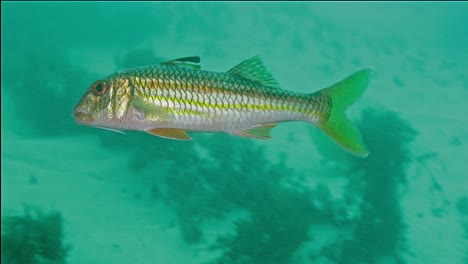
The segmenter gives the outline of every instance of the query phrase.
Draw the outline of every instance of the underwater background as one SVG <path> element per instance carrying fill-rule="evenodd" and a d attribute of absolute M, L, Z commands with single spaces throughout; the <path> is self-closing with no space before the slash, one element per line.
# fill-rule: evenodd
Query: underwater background
<path fill-rule="evenodd" d="M 468 193 L 467 172 L 468 132 L 468 2 L 416 2 L 254 2 L 1 2 L 1 212 L 2 218 L 1 263 L 25 264 L 34 263 L 171 263 L 230 264 L 324 263 L 468 263 Z M 221 133 L 196 133 L 190 142 L 163 139 L 141 132 L 129 132 L 125 135 L 76 124 L 71 116 L 73 107 L 92 82 L 118 70 L 200 54 L 204 70 L 225 71 L 244 60 L 258 54 L 283 89 L 310 92 L 329 86 L 363 67 L 373 67 L 375 71 L 365 94 L 347 113 L 359 127 L 371 154 L 365 159 L 354 158 L 335 144 L 317 128 L 306 123 L 290 122 L 280 125 L 272 131 L 272 139 L 265 141 L 243 138 Z"/>

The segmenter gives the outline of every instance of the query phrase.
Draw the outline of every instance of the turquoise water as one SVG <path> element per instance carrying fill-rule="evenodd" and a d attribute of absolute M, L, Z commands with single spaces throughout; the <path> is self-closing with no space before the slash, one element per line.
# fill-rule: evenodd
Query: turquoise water
<path fill-rule="evenodd" d="M 2 3 L 1 175 L 2 263 L 257 263 L 468 263 L 468 189 L 466 181 L 468 70 L 468 6 L 467 2 L 385 3 L 334 3 L 146 2 Z M 203 70 L 225 71 L 244 60 L 258 54 L 283 88 L 300 92 L 312 92 L 330 85 L 364 67 L 373 67 L 375 71 L 365 94 L 347 113 L 360 129 L 371 153 L 367 159 L 354 158 L 337 146 L 317 128 L 306 123 L 292 122 L 281 124 L 272 131 L 272 139 L 263 141 L 222 134 L 196 133 L 190 142 L 173 141 L 138 132 L 117 133 L 76 124 L 70 113 L 84 92 L 94 81 L 118 70 L 194 55 L 201 56 Z"/>

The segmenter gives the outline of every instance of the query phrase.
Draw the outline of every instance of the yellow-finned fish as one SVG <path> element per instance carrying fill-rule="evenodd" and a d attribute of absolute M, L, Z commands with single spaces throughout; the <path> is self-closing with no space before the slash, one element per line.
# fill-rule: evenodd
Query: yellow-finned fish
<path fill-rule="evenodd" d="M 345 115 L 345 110 L 360 97 L 367 87 L 372 69 L 368 68 L 358 71 L 341 81 L 327 88 L 311 93 L 304 94 L 281 89 L 276 81 L 266 68 L 258 55 L 239 64 L 226 72 L 201 71 L 199 56 L 176 59 L 153 65 L 134 68 L 118 72 L 96 81 L 89 87 L 73 110 L 73 115 L 77 123 L 118 131 L 127 130 L 136 130 L 143 131 L 166 138 L 187 140 L 191 139 L 186 131 L 224 132 L 250 138 L 265 139 L 270 138 L 270 130 L 280 122 L 291 121 L 305 121 L 316 125 L 340 145 L 357 156 L 366 157 L 368 153 L 359 131 Z"/>

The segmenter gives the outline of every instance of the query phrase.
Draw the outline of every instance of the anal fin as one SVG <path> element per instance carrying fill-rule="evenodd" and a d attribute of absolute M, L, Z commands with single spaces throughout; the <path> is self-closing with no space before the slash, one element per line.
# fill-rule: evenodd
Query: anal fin
<path fill-rule="evenodd" d="M 270 133 L 272 128 L 273 128 L 278 124 L 276 123 L 269 123 L 265 124 L 262 124 L 251 127 L 246 129 L 242 129 L 236 130 L 232 132 L 231 133 L 236 135 L 249 138 L 264 139 L 270 139 L 271 137 Z"/>
<path fill-rule="evenodd" d="M 185 131 L 181 129 L 169 128 L 155 128 L 151 129 L 145 130 L 147 133 L 161 137 L 170 139 L 185 140 L 190 140 L 192 139 Z"/>

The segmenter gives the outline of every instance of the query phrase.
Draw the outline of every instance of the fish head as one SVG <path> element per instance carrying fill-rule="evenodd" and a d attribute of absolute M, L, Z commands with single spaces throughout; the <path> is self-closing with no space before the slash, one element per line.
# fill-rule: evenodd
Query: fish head
<path fill-rule="evenodd" d="M 108 77 L 108 78 L 98 80 L 91 84 L 74 107 L 72 115 L 78 124 L 92 126 L 118 129 L 122 128 L 125 117 L 127 111 L 130 94 L 128 85 L 128 81 L 122 78 L 112 78 Z"/>

